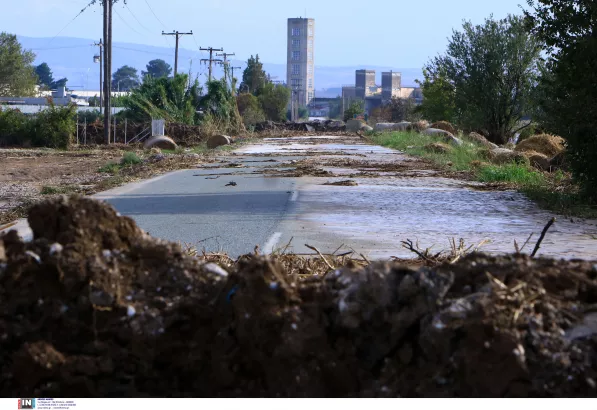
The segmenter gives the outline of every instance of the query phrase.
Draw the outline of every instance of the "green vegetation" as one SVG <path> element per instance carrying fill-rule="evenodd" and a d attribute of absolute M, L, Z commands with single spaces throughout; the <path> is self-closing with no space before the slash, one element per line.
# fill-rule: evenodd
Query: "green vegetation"
<path fill-rule="evenodd" d="M 110 162 L 99 168 L 99 173 L 108 173 L 114 175 L 118 174 L 121 169 L 142 163 L 144 161 L 134 152 L 125 152 L 119 162 Z"/>
<path fill-rule="evenodd" d="M 43 186 L 40 193 L 43 195 L 67 195 L 80 192 L 81 190 L 79 186 L 73 185 L 66 185 L 64 186 Z"/>
<path fill-rule="evenodd" d="M 242 81 L 239 87 L 239 93 L 245 92 L 257 95 L 258 90 L 265 86 L 269 79 L 266 73 L 263 69 L 263 64 L 260 62 L 258 54 L 255 58 L 251 55 L 247 62 L 247 65 L 243 72 Z"/>
<path fill-rule="evenodd" d="M 73 143 L 76 130 L 76 106 L 72 105 L 61 107 L 56 106 L 50 102 L 49 109 L 44 110 L 33 116 L 23 114 L 18 109 L 0 110 L 0 146 L 30 146 L 66 149 Z"/>
<path fill-rule="evenodd" d="M 470 22 L 464 22 L 463 31 L 454 31 L 445 54 L 434 58 L 424 67 L 425 79 L 422 85 L 425 101 L 421 109 L 426 118 L 434 120 L 448 120 L 456 123 L 465 130 L 479 131 L 494 143 L 503 144 L 517 131 L 515 127 L 521 119 L 531 108 L 531 95 L 537 79 L 541 46 L 538 40 L 527 31 L 521 17 L 509 16 L 501 20 L 487 19 L 484 24 L 475 26 Z"/>
<path fill-rule="evenodd" d="M 411 155 L 427 159 L 446 170 L 469 172 L 478 182 L 499 183 L 510 188 L 516 189 L 523 193 L 543 207 L 567 215 L 572 215 L 586 217 L 597 217 L 597 208 L 580 193 L 577 186 L 573 184 L 570 175 L 559 171 L 550 174 L 541 172 L 528 165 L 512 163 L 507 163 L 502 165 L 488 164 L 483 154 L 486 150 L 481 146 L 473 142 L 466 142 L 461 146 L 453 146 L 445 153 L 430 152 L 424 148 L 429 144 L 444 142 L 440 137 L 424 135 L 413 132 L 396 132 L 392 133 L 370 133 L 369 138 L 374 142 L 387 147 L 399 150 Z"/>
<path fill-rule="evenodd" d="M 136 68 L 125 65 L 121 67 L 114 72 L 112 76 L 112 91 L 129 91 L 134 88 L 138 87 L 140 84 Z"/>
<path fill-rule="evenodd" d="M 143 78 L 147 77 L 147 76 L 151 77 L 155 79 L 162 78 L 166 78 L 170 76 L 172 72 L 171 66 L 162 59 L 155 59 L 148 62 L 146 69 L 148 71 L 142 71 Z"/>
<path fill-rule="evenodd" d="M 21 45 L 18 41 L 16 35 L 0 32 L 0 96 L 6 96 L 13 97 L 17 96 L 22 97 L 31 96 L 34 94 L 37 77 L 34 68 L 32 64 L 35 58 L 35 54 L 27 50 L 23 50 Z"/>
<path fill-rule="evenodd" d="M 52 72 L 48 64 L 44 62 L 39 65 L 35 68 L 35 72 L 37 76 L 37 84 L 41 86 L 41 88 L 48 90 L 66 86 L 68 79 L 64 78 L 58 80 L 54 80 Z"/>
<path fill-rule="evenodd" d="M 597 38 L 595 30 L 595 2 L 590 0 L 543 0 L 528 2 L 531 9 L 525 13 L 528 27 L 534 36 L 545 42 L 547 58 L 542 74 L 537 95 L 539 109 L 536 116 L 540 123 L 545 129 L 566 139 L 568 145 L 566 158 L 570 163 L 575 178 L 582 186 L 585 195 L 597 200 L 597 141 L 597 95 L 589 84 L 595 84 L 597 80 Z"/>
<path fill-rule="evenodd" d="M 196 111 L 201 100 L 199 84 L 197 80 L 188 88 L 188 76 L 184 74 L 179 74 L 172 78 L 146 76 L 140 86 L 132 91 L 130 95 L 124 97 L 124 106 L 127 110 L 125 114 L 127 118 L 137 121 L 149 121 L 153 118 L 163 118 L 167 121 L 193 125 L 197 120 Z"/>
<path fill-rule="evenodd" d="M 414 121 L 419 119 L 415 109 L 415 104 L 413 98 L 403 98 L 393 97 L 390 101 L 384 105 L 372 110 L 370 117 L 376 122 L 391 122 Z"/>
<path fill-rule="evenodd" d="M 110 162 L 99 168 L 98 172 L 102 173 L 117 174 L 120 169 L 121 168 L 119 164 L 114 162 Z"/>
<path fill-rule="evenodd" d="M 141 163 L 142 161 L 140 157 L 134 152 L 125 152 L 120 162 L 121 166 L 129 166 Z"/>
<path fill-rule="evenodd" d="M 543 174 L 530 168 L 525 165 L 514 163 L 510 163 L 502 165 L 488 165 L 480 167 L 477 173 L 477 179 L 481 182 L 503 182 L 514 183 L 524 187 L 539 186 L 545 183 L 545 178 Z"/>
<path fill-rule="evenodd" d="M 360 115 L 364 114 L 365 106 L 365 105 L 364 101 L 360 100 L 354 100 L 345 111 L 343 120 L 348 121 L 349 119 L 353 119 L 355 115 Z"/>

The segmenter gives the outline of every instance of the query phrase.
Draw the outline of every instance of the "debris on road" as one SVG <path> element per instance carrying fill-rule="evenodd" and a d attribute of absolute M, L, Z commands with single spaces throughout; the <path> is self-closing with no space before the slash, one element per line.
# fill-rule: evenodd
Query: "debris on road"
<path fill-rule="evenodd" d="M 246 255 L 234 261 L 222 254 L 191 256 L 178 245 L 150 238 L 130 218 L 120 217 L 110 205 L 82 197 L 59 197 L 35 205 L 28 218 L 35 240 L 23 243 L 13 231 L 0 237 L 0 392 L 3 397 L 479 397 L 596 397 L 597 347 L 593 313 L 597 297 L 597 261 L 566 261 L 515 255 L 491 256 L 473 253 L 454 263 L 416 267 L 399 262 L 365 262 L 345 257 L 304 258 L 278 253 L 270 256 Z M 299 272 L 295 266 L 317 266 L 315 270 Z"/>
<path fill-rule="evenodd" d="M 322 185 L 341 186 L 358 186 L 358 184 L 356 181 L 352 180 L 340 180 L 342 181 L 328 182 L 327 182 Z"/>
<path fill-rule="evenodd" d="M 237 186 L 237 183 L 233 181 L 230 181 L 229 183 L 224 186 Z"/>

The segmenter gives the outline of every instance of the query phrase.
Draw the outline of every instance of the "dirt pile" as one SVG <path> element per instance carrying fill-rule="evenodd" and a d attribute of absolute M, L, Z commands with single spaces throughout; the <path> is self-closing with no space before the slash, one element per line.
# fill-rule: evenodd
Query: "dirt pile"
<path fill-rule="evenodd" d="M 25 244 L 12 232 L 0 239 L 0 393 L 5 397 L 70 397 L 93 396 L 123 397 L 280 396 L 302 397 L 373 396 L 596 396 L 597 340 L 591 312 L 597 303 L 597 265 L 593 262 L 534 260 L 524 256 L 491 257 L 474 254 L 451 266 L 409 268 L 396 262 L 360 266 L 349 260 L 341 265 L 339 258 L 325 260 L 331 267 L 324 276 L 290 269 L 287 254 L 268 258 L 252 255 L 217 265 L 213 259 L 188 255 L 177 245 L 149 238 L 129 218 L 119 217 L 112 208 L 87 198 L 56 199 L 37 205 L 29 215 L 36 240 Z"/>

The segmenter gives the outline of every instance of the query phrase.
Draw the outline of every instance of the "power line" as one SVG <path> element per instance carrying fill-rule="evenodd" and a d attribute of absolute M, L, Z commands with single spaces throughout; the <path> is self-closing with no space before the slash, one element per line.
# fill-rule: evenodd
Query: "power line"
<path fill-rule="evenodd" d="M 114 12 L 120 19 L 123 23 L 136 33 L 140 35 L 141 36 L 145 36 L 139 32 L 135 29 L 129 24 L 124 19 L 116 10 L 113 10 Z"/>
<path fill-rule="evenodd" d="M 30 50 L 37 51 L 53 50 L 60 49 L 69 49 L 78 48 L 91 47 L 87 44 L 85 45 L 65 46 L 58 47 L 40 48 L 34 48 Z"/>
<path fill-rule="evenodd" d="M 127 47 L 115 46 L 112 47 L 114 48 L 126 50 L 133 51 L 150 54 L 163 55 L 172 57 L 172 54 L 161 53 L 157 52 L 141 50 Z"/>
<path fill-rule="evenodd" d="M 143 25 L 140 21 L 132 11 L 127 4 L 128 3 L 123 3 L 125 8 L 126 8 L 133 17 L 143 29 L 152 34 L 154 34 L 153 32 Z"/>
<path fill-rule="evenodd" d="M 166 28 L 165 24 L 158 18 L 156 14 L 151 7 L 147 0 L 144 0 L 147 5 L 154 16 L 159 23 L 165 28 Z"/>
<path fill-rule="evenodd" d="M 95 4 L 96 0 L 91 0 L 78 14 L 61 29 L 48 43 L 47 45 L 50 45 L 54 40 L 56 38 L 73 22 L 88 8 L 92 5 Z"/>

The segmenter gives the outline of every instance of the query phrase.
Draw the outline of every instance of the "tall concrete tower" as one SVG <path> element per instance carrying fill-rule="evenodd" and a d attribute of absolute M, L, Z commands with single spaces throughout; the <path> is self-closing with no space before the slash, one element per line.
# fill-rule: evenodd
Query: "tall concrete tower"
<path fill-rule="evenodd" d="M 292 91 L 293 104 L 298 104 L 298 106 L 307 106 L 314 97 L 314 48 L 315 26 L 314 19 L 308 18 L 288 18 L 287 37 L 287 84 Z"/>

